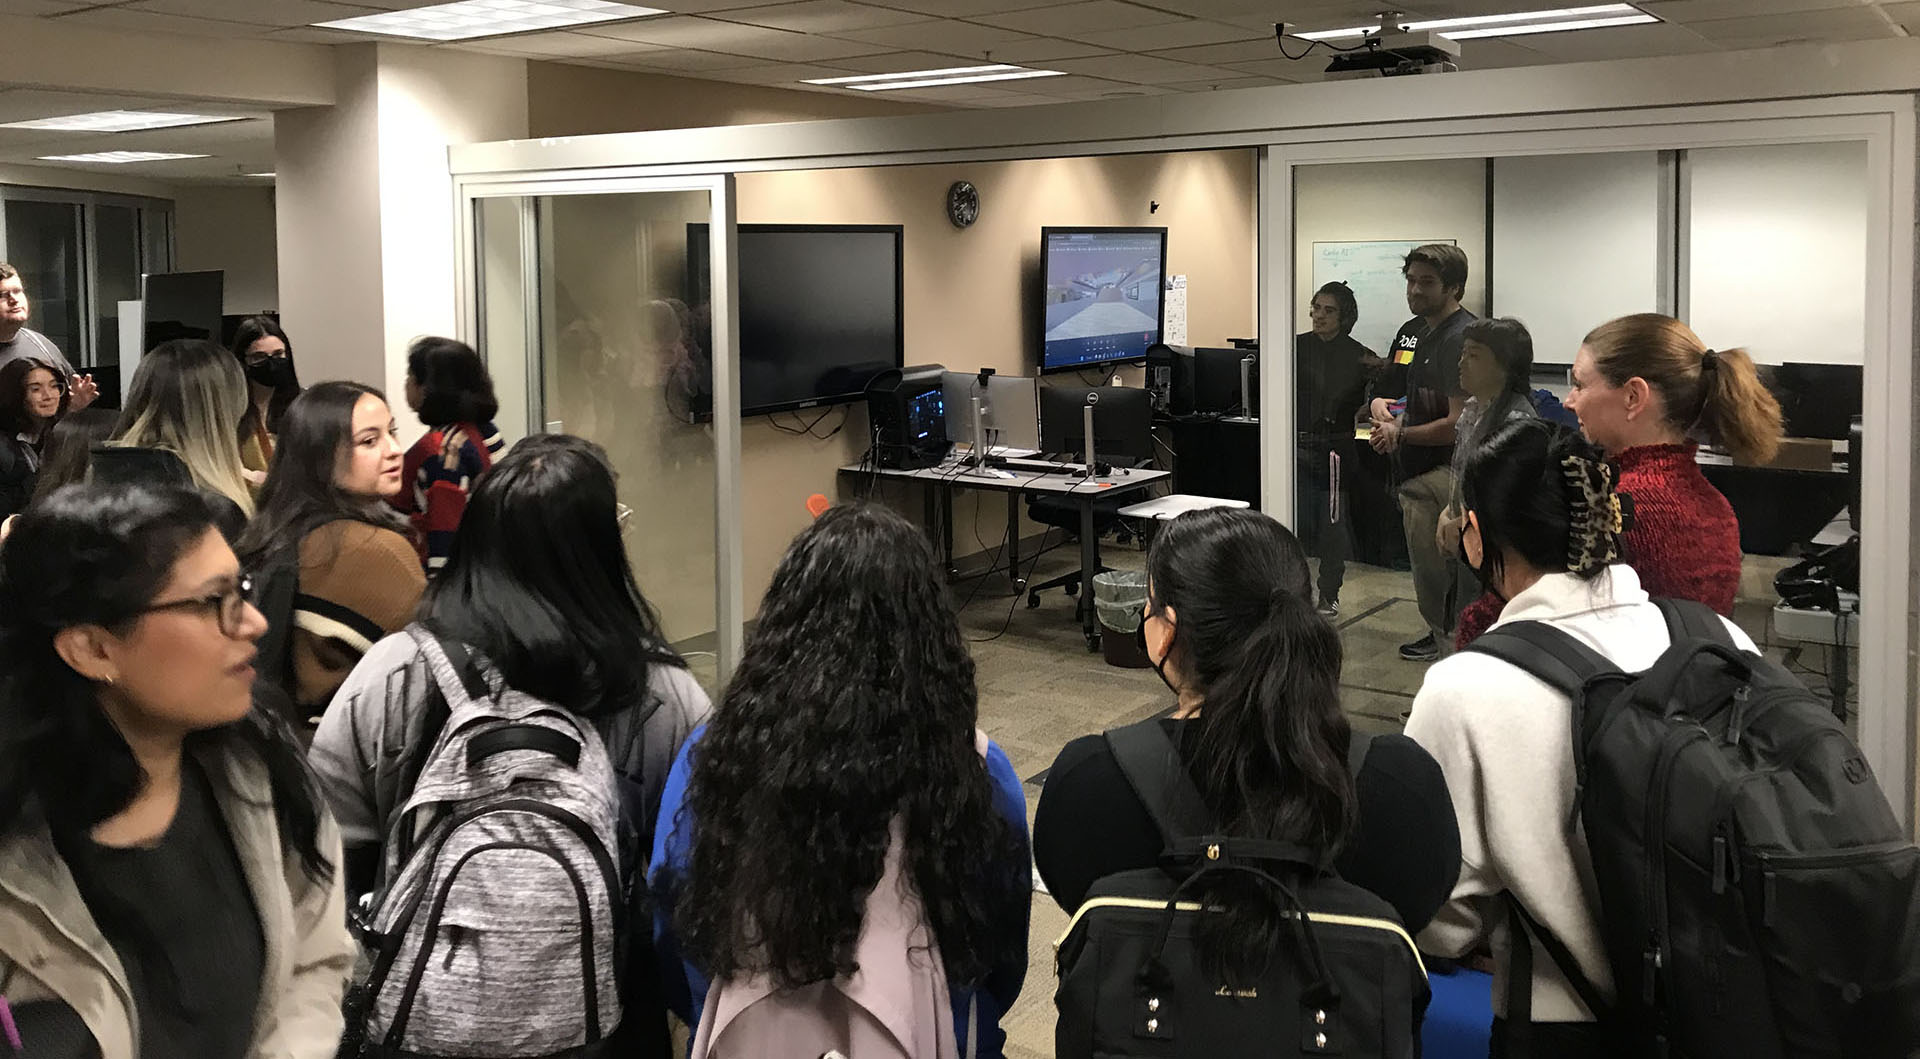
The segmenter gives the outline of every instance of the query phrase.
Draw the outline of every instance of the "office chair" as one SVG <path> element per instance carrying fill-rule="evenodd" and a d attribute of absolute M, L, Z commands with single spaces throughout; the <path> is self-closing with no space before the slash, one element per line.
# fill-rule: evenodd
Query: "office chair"
<path fill-rule="evenodd" d="M 1041 391 L 1042 446 L 1062 456 L 1083 450 L 1085 442 L 1082 409 L 1090 392 L 1101 395 L 1095 407 L 1096 454 L 1118 466 L 1147 467 L 1153 459 L 1151 432 L 1152 403 L 1149 392 L 1141 388 L 1050 386 Z M 1040 494 L 1029 497 L 1027 515 L 1032 521 L 1065 531 L 1070 542 L 1077 539 L 1081 529 L 1079 504 L 1066 497 Z M 1027 607 L 1038 608 L 1041 593 L 1058 587 L 1076 600 L 1076 620 L 1084 618 L 1084 609 L 1094 606 L 1090 599 L 1079 599 L 1083 571 L 1077 569 L 1028 588 Z M 1093 501 L 1093 528 L 1098 537 L 1119 526 L 1118 543 L 1128 543 L 1132 537 L 1117 513 L 1124 504 L 1121 499 L 1097 498 Z M 1091 573 L 1097 574 L 1112 569 L 1102 564 Z"/>

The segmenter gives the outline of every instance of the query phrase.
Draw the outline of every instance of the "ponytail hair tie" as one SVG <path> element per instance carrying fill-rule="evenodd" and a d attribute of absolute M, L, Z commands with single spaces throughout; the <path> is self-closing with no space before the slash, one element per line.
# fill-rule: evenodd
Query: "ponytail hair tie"
<path fill-rule="evenodd" d="M 1270 615 L 1276 615 L 1284 609 L 1288 602 L 1295 595 L 1290 590 L 1283 586 L 1276 586 L 1271 590 L 1268 600 L 1268 606 Z"/>
<path fill-rule="evenodd" d="M 1720 355 L 1716 350 L 1709 348 L 1703 352 L 1702 371 L 1709 371 L 1717 369 Z"/>

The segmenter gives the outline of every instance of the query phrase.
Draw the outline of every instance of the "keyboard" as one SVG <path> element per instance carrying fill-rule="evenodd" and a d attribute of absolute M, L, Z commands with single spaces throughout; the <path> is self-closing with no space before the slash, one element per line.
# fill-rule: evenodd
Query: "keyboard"
<path fill-rule="evenodd" d="M 990 459 L 991 465 L 1026 474 L 1052 474 L 1080 476 L 1086 472 L 1080 465 L 1038 460 L 1022 459 Z"/>

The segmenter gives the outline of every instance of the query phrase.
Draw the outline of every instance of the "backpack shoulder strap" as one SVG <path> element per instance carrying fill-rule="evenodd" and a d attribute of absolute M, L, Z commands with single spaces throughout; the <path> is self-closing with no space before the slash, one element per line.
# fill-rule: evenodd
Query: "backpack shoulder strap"
<path fill-rule="evenodd" d="M 1612 1007 L 1599 989 L 1584 973 L 1577 960 L 1563 942 L 1530 915 L 1516 896 L 1507 893 L 1510 953 L 1507 981 L 1506 1025 L 1508 1054 L 1525 1056 L 1543 1054 L 1531 1048 L 1533 956 L 1529 936 L 1537 940 L 1597 1022 L 1605 1025 L 1610 1019 Z"/>
<path fill-rule="evenodd" d="M 1653 600 L 1665 619 L 1670 636 L 1675 644 L 1693 640 L 1704 640 L 1731 648 L 1737 646 L 1719 615 L 1710 608 L 1696 601 L 1663 598 Z"/>
<path fill-rule="evenodd" d="M 1619 669 L 1600 654 L 1563 631 L 1539 621 L 1522 621 L 1494 628 L 1469 645 L 1466 650 L 1489 655 L 1511 664 L 1579 702 L 1588 683 L 1596 678 L 1618 673 Z"/>
<path fill-rule="evenodd" d="M 1205 835 L 1215 829 L 1210 814 L 1176 747 L 1155 718 L 1106 732 L 1104 737 L 1130 787 L 1151 816 L 1166 846 L 1171 847 L 1181 838 Z"/>

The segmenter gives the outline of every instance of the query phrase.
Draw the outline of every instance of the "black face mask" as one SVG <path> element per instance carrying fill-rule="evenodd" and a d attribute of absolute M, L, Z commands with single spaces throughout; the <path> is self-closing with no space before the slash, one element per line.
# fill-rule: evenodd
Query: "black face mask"
<path fill-rule="evenodd" d="M 1504 602 L 1507 598 L 1497 589 L 1487 563 L 1477 567 L 1470 560 L 1464 541 L 1464 525 L 1457 544 L 1458 560 L 1473 573 L 1484 590 Z M 1483 544 L 1483 561 L 1484 559 L 1484 542 Z"/>
<path fill-rule="evenodd" d="M 1164 684 L 1178 696 L 1180 690 L 1173 685 L 1167 676 L 1165 670 L 1166 658 L 1153 663 L 1146 641 L 1145 632 L 1145 615 L 1143 614 L 1141 623 L 1136 629 L 1135 637 L 1136 643 L 1142 654 L 1149 659 L 1150 664 Z M 1172 644 L 1168 644 L 1168 655 L 1170 656 Z"/>
<path fill-rule="evenodd" d="M 258 385 L 275 389 L 279 389 L 292 384 L 294 377 L 292 364 L 287 357 L 270 357 L 262 361 L 246 366 L 246 373 L 249 380 Z"/>

